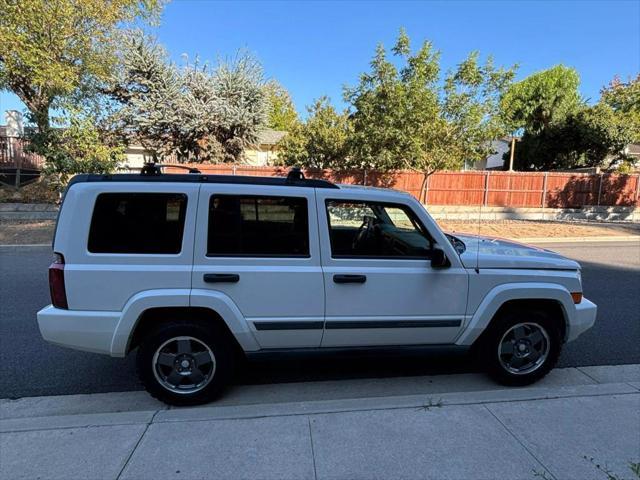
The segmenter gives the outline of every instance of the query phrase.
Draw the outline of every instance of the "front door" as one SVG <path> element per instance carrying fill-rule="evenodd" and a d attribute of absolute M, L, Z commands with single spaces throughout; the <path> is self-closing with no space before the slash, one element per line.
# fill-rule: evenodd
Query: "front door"
<path fill-rule="evenodd" d="M 462 329 L 466 306 L 468 283 L 467 274 L 450 245 L 445 245 L 446 237 L 434 227 L 433 222 L 423 210 L 420 217 L 415 211 L 423 207 L 407 198 L 406 203 L 381 202 L 373 197 L 367 201 L 365 192 L 324 192 L 318 191 L 317 198 L 326 298 L 325 329 L 322 342 L 322 347 L 343 346 L 429 344 L 451 344 Z M 443 269 L 433 269 L 429 262 L 431 251 L 436 244 L 442 244 L 451 261 L 451 266 Z"/>
<path fill-rule="evenodd" d="M 316 347 L 320 345 L 324 316 L 324 290 L 320 259 L 314 189 L 252 185 L 242 185 L 242 194 L 238 193 L 238 186 L 226 184 L 203 184 L 199 198 L 197 232 L 194 253 L 192 288 L 213 290 L 225 294 L 239 308 L 261 348 Z"/>

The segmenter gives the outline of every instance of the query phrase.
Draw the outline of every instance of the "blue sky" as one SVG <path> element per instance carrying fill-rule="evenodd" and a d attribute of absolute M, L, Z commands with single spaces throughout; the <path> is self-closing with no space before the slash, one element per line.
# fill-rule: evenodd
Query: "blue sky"
<path fill-rule="evenodd" d="M 532 1 L 368 2 L 305 2 L 283 1 L 224 2 L 183 0 L 175 0 L 166 6 L 161 26 L 153 31 L 178 63 L 182 54 L 213 60 L 221 56 L 232 56 L 240 49 L 248 49 L 262 62 L 267 76 L 275 78 L 290 91 L 299 111 L 323 94 L 329 95 L 338 106 L 342 106 L 342 86 L 357 83 L 358 74 L 366 69 L 378 41 L 391 48 L 401 26 L 405 27 L 415 47 L 425 39 L 431 40 L 442 53 L 443 69 L 452 68 L 472 50 L 479 50 L 483 56 L 492 54 L 497 65 L 520 64 L 518 78 L 560 63 L 577 68 L 581 78 L 581 94 L 593 102 L 599 98 L 599 90 L 616 74 L 624 78 L 640 73 L 640 1 Z M 0 111 L 23 108 L 15 96 L 4 92 L 0 96 Z"/>

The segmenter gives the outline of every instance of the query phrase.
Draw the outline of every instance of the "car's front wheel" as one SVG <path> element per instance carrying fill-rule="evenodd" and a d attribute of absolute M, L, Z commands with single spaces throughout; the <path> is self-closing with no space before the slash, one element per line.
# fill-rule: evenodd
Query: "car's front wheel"
<path fill-rule="evenodd" d="M 138 373 L 142 382 L 149 393 L 163 402 L 173 405 L 196 405 L 206 403 L 215 399 L 227 384 L 233 371 L 233 355 L 225 335 L 199 323 L 176 322 L 164 324 L 149 334 L 141 343 L 137 356 Z"/>
<path fill-rule="evenodd" d="M 561 332 L 556 319 L 544 311 L 529 311 L 525 309 L 515 309 L 503 313 L 489 328 L 481 342 L 479 353 L 490 375 L 501 384 L 519 386 L 531 384 L 545 376 L 556 364 L 560 354 L 562 343 Z"/>

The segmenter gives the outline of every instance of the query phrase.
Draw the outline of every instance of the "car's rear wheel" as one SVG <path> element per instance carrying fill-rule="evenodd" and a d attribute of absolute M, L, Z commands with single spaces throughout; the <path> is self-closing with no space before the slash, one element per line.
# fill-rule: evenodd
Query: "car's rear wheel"
<path fill-rule="evenodd" d="M 218 396 L 227 384 L 233 372 L 234 356 L 224 333 L 214 328 L 197 323 L 174 322 L 164 324 L 150 333 L 141 343 L 137 356 L 138 373 L 142 382 L 149 393 L 163 402 L 173 405 L 196 405 L 210 402 Z"/>
<path fill-rule="evenodd" d="M 560 354 L 562 343 L 561 331 L 558 324 L 561 319 L 555 319 L 545 311 L 532 311 L 525 309 L 512 309 L 501 314 L 492 324 L 481 340 L 480 347 L 478 351 L 481 360 L 485 365 L 489 374 L 498 382 L 505 385 L 526 385 L 536 382 L 547 374 L 556 364 Z"/>

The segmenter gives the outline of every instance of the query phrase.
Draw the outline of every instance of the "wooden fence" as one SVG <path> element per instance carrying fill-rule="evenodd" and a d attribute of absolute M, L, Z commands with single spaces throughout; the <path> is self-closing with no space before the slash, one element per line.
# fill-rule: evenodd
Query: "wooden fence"
<path fill-rule="evenodd" d="M 584 206 L 638 206 L 640 193 L 640 175 L 588 174 L 565 172 L 513 172 L 491 171 L 437 172 L 428 178 L 425 188 L 421 193 L 423 177 L 420 173 L 405 171 L 385 173 L 359 170 L 355 171 L 305 170 L 306 177 L 326 179 L 334 182 L 392 188 L 407 191 L 428 205 L 478 205 L 512 207 L 578 208 Z M 242 165 L 222 165 L 190 164 L 204 173 L 258 176 L 285 176 L 288 169 L 281 167 L 254 167 Z M 173 170 L 168 166 L 167 171 Z"/>
<path fill-rule="evenodd" d="M 409 171 L 383 172 L 356 170 L 352 171 L 306 170 L 305 175 L 312 178 L 323 178 L 334 182 L 392 188 L 408 192 L 425 203 L 433 205 L 478 205 L 512 207 L 545 207 L 566 208 L 588 206 L 639 206 L 640 175 L 586 174 L 566 172 L 511 172 L 489 171 L 441 172 L 430 175 L 422 191 L 423 176 L 419 173 Z M 40 170 L 44 163 L 43 157 L 25 151 L 26 143 L 18 138 L 0 137 L 0 167 Z M 281 167 L 255 167 L 243 165 L 228 165 L 190 164 L 205 173 L 262 176 L 285 176 L 288 169 Z M 174 170 L 168 167 L 167 171 Z"/>

